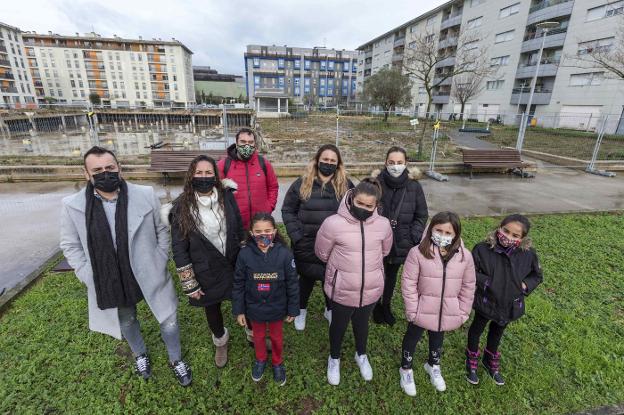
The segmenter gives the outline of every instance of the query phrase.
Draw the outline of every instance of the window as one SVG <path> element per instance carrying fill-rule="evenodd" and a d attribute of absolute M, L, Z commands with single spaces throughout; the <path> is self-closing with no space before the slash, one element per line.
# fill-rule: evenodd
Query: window
<path fill-rule="evenodd" d="M 280 76 L 279 78 L 278 76 L 278 87 L 283 89 L 284 87 L 284 77 Z"/>
<path fill-rule="evenodd" d="M 421 95 L 426 95 L 427 91 L 426 93 L 426 88 L 423 86 L 418 88 L 418 94 Z"/>
<path fill-rule="evenodd" d="M 514 36 L 514 30 L 510 30 L 512 31 L 503 32 L 503 33 L 496 34 L 495 41 L 495 43 L 501 43 L 513 40 Z"/>
<path fill-rule="evenodd" d="M 310 60 L 305 60 L 304 63 L 304 69 L 306 70 L 310 70 L 311 62 Z"/>
<path fill-rule="evenodd" d="M 427 35 L 424 40 L 425 40 L 425 42 L 429 43 L 434 41 L 435 37 L 435 35 L 433 34 L 429 34 L 431 35 Z"/>
<path fill-rule="evenodd" d="M 279 58 L 278 61 L 278 69 L 284 69 L 284 63 L 285 63 L 283 58 Z"/>
<path fill-rule="evenodd" d="M 325 60 L 321 60 L 323 61 L 320 61 L 320 69 L 321 71 L 325 71 L 327 67 L 326 66 L 327 62 Z"/>
<path fill-rule="evenodd" d="M 74 80 L 70 80 L 71 87 L 74 88 L 76 87 L 75 81 Z"/>
<path fill-rule="evenodd" d="M 330 78 L 329 80 L 328 78 L 327 85 L 328 89 L 327 90 L 327 95 L 329 96 L 333 96 L 334 94 L 334 79 Z"/>
<path fill-rule="evenodd" d="M 330 71 L 334 71 L 335 66 L 335 62 L 333 61 L 329 61 L 328 64 L 328 70 Z"/>
<path fill-rule="evenodd" d="M 310 79 L 311 78 L 308 77 L 304 78 L 304 94 L 309 94 L 311 90 L 310 87 Z"/>
<path fill-rule="evenodd" d="M 66 60 L 66 66 L 69 68 L 71 68 L 71 60 Z"/>
<path fill-rule="evenodd" d="M 473 40 L 475 41 L 468 42 L 464 44 L 464 49 L 467 50 L 473 50 L 478 48 L 479 40 Z"/>
<path fill-rule="evenodd" d="M 300 69 L 301 63 L 300 59 L 295 59 L 294 62 L 294 68 L 296 69 Z"/>
<path fill-rule="evenodd" d="M 597 7 L 588 9 L 587 17 L 586 21 L 592 21 L 608 17 L 610 17 L 624 13 L 624 1 L 617 1 Z"/>
<path fill-rule="evenodd" d="M 467 23 L 467 28 L 470 29 L 474 28 L 479 27 L 482 25 L 483 21 L 483 17 L 482 16 L 469 20 Z"/>
<path fill-rule="evenodd" d="M 570 86 L 595 86 L 600 85 L 604 77 L 604 72 L 592 72 L 590 73 L 574 74 L 570 76 Z"/>
<path fill-rule="evenodd" d="M 253 67 L 255 68 L 259 68 L 260 66 L 260 59 L 258 58 L 253 58 Z"/>
<path fill-rule="evenodd" d="M 582 55 L 594 52 L 606 52 L 610 51 L 613 45 L 614 41 L 614 36 L 609 38 L 598 39 L 590 41 L 579 43 L 577 54 Z"/>
<path fill-rule="evenodd" d="M 343 65 L 343 72 L 348 72 L 350 68 L 350 63 L 348 62 L 344 62 Z"/>
<path fill-rule="evenodd" d="M 489 90 L 496 90 L 501 89 L 504 84 L 504 80 L 496 80 L 494 81 L 488 81 L 486 84 L 486 89 Z"/>
<path fill-rule="evenodd" d="M 259 88 L 261 83 L 261 79 L 260 76 L 254 76 L 254 86 L 255 88 Z"/>
<path fill-rule="evenodd" d="M 507 56 L 501 56 L 493 58 L 491 58 L 490 66 L 507 66 L 509 63 L 510 55 L 505 55 Z"/>
<path fill-rule="evenodd" d="M 435 20 L 436 16 L 432 16 L 428 18 L 426 22 L 426 26 L 432 26 L 435 22 Z"/>
<path fill-rule="evenodd" d="M 520 7 L 520 3 L 516 3 L 512 5 L 501 9 L 500 8 L 499 18 L 504 18 L 519 13 Z"/>

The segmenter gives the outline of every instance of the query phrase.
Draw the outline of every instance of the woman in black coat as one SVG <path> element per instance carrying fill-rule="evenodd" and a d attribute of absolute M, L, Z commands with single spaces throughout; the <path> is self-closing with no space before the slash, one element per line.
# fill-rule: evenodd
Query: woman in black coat
<path fill-rule="evenodd" d="M 391 303 L 399 270 L 411 248 L 419 244 L 426 226 L 428 215 L 428 209 L 423 189 L 417 180 L 422 176 L 418 168 L 407 169 L 407 154 L 402 147 L 391 147 L 387 153 L 385 162 L 386 166 L 383 170 L 373 172 L 373 177 L 377 177 L 382 186 L 382 205 L 381 214 L 390 220 L 393 231 L 394 242 L 391 252 L 384 260 L 385 284 L 382 298 L 373 311 L 373 318 L 376 323 L 393 325 L 396 321 L 391 309 Z"/>
<path fill-rule="evenodd" d="M 172 202 L 163 206 L 161 214 L 165 222 L 171 224 L 173 257 L 184 293 L 188 296 L 190 305 L 204 308 L 209 327 L 216 347 L 215 360 L 217 367 L 223 367 L 227 362 L 227 344 L 229 337 L 228 330 L 224 327 L 221 303 L 225 300 L 231 299 L 234 269 L 241 242 L 244 236 L 240 214 L 233 193 L 236 185 L 229 179 L 219 180 L 215 161 L 209 157 L 201 155 L 192 161 L 186 176 L 182 194 Z"/>
<path fill-rule="evenodd" d="M 347 191 L 353 187 L 352 182 L 347 178 L 344 165 L 338 147 L 328 144 L 320 147 L 315 156 L 308 166 L 305 174 L 293 183 L 286 194 L 282 209 L 282 217 L 293 248 L 297 271 L 300 276 L 299 280 L 300 296 L 300 314 L 295 320 L 295 329 L 304 331 L 309 299 L 316 281 L 324 281 L 325 275 L 325 264 L 317 258 L 314 252 L 314 246 L 317 232 L 324 220 L 337 212 L 341 199 Z M 329 304 L 328 299 L 325 295 L 325 318 L 331 323 L 331 312 L 328 308 Z"/>

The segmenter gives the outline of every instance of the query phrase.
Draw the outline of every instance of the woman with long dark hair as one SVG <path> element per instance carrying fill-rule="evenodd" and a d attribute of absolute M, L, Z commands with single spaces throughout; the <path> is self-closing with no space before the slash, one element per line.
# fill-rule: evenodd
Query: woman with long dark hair
<path fill-rule="evenodd" d="M 244 234 L 241 217 L 233 195 L 234 183 L 228 179 L 220 180 L 215 160 L 205 155 L 200 155 L 192 161 L 186 174 L 182 193 L 171 203 L 164 205 L 161 211 L 163 222 L 171 224 L 173 257 L 184 293 L 189 297 L 189 303 L 194 306 L 203 307 L 216 349 L 215 360 L 217 367 L 224 367 L 227 362 L 227 343 L 230 335 L 224 325 L 221 304 L 224 300 L 231 299 L 235 263 Z"/>
<path fill-rule="evenodd" d="M 300 310 L 299 315 L 295 320 L 295 328 L 300 331 L 305 329 L 308 302 L 316 281 L 324 281 L 325 270 L 326 266 L 314 253 L 314 244 L 318 230 L 325 219 L 337 212 L 341 200 L 346 193 L 353 185 L 346 175 L 344 164 L 340 152 L 337 147 L 331 144 L 327 144 L 320 147 L 312 160 L 309 164 L 304 175 L 296 180 L 290 187 L 285 197 L 282 212 L 283 220 L 292 243 L 297 269 L 299 274 Z M 328 299 L 325 294 L 325 317 L 331 324 L 331 312 Z"/>

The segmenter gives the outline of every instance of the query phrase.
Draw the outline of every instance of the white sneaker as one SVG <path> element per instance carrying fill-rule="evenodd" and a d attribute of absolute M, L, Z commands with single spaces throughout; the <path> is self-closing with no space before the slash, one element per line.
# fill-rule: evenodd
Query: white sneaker
<path fill-rule="evenodd" d="M 403 390 L 407 395 L 412 396 L 416 396 L 416 388 L 414 380 L 413 371 L 412 369 L 407 369 L 399 368 L 400 376 L 400 385 Z"/>
<path fill-rule="evenodd" d="M 442 378 L 441 370 L 439 365 L 435 365 L 431 366 L 427 363 L 424 364 L 424 369 L 430 377 L 430 381 L 437 391 L 442 392 L 446 390 L 446 386 L 443 376 Z"/>
<path fill-rule="evenodd" d="M 360 372 L 362 376 L 365 381 L 371 381 L 373 377 L 373 373 L 372 368 L 368 360 L 367 355 L 358 355 L 356 351 L 355 360 L 358 366 L 359 366 Z"/>
<path fill-rule="evenodd" d="M 307 310 L 305 309 L 300 309 L 300 313 L 299 314 L 294 320 L 294 325 L 296 330 L 299 331 L 303 331 L 305 328 L 306 322 Z"/>
<path fill-rule="evenodd" d="M 331 326 L 332 316 L 332 311 L 327 309 L 325 309 L 324 314 L 324 316 L 327 320 L 329 325 L 330 324 Z"/>
<path fill-rule="evenodd" d="M 340 359 L 334 359 L 330 356 L 328 359 L 327 377 L 329 385 L 339 385 L 340 381 Z"/>

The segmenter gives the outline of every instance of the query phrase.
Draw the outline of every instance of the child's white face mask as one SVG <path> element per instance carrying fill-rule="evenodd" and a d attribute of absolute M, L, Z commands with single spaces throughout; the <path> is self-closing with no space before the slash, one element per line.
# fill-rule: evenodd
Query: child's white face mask
<path fill-rule="evenodd" d="M 437 232 L 433 232 L 431 238 L 432 242 L 437 246 L 441 248 L 444 248 L 452 244 L 453 238 L 454 237 L 450 236 L 443 235 Z"/>

